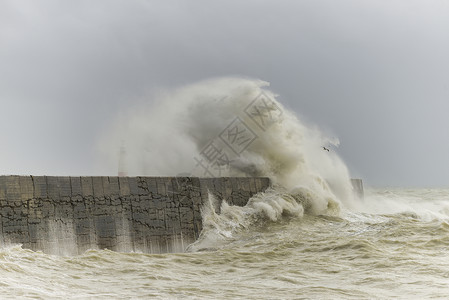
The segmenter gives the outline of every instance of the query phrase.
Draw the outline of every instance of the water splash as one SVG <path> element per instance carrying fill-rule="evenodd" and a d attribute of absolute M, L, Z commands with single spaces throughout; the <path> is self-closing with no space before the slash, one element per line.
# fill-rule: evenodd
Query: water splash
<path fill-rule="evenodd" d="M 122 116 L 117 126 L 107 133 L 100 142 L 102 157 L 108 158 L 111 171 L 116 168 L 117 154 L 115 150 L 125 141 L 129 159 L 129 174 L 157 175 L 192 174 L 198 176 L 269 176 L 274 183 L 283 187 L 293 195 L 310 200 L 309 211 L 315 213 L 326 213 L 329 208 L 333 210 L 341 205 L 351 206 L 353 202 L 352 189 L 347 167 L 334 151 L 324 151 L 323 146 L 338 145 L 338 140 L 327 137 L 315 127 L 309 126 L 300 121 L 294 113 L 288 110 L 277 100 L 277 96 L 268 89 L 268 83 L 260 80 L 244 78 L 221 78 L 204 81 L 154 96 L 152 101 L 131 109 Z"/>
<path fill-rule="evenodd" d="M 448 191 L 443 189 L 424 189 L 418 194 L 416 190 L 398 189 L 391 189 L 387 190 L 368 190 L 364 200 L 360 202 L 357 208 L 352 211 L 381 215 L 405 214 L 425 221 L 442 220 L 449 221 L 449 202 Z"/>
<path fill-rule="evenodd" d="M 192 252 L 216 249 L 236 239 L 241 231 L 250 230 L 255 226 L 268 222 L 275 222 L 287 217 L 302 217 L 304 213 L 304 209 L 302 203 L 280 188 L 269 188 L 266 192 L 260 193 L 251 198 L 244 207 L 229 205 L 225 200 L 221 201 L 219 212 L 216 211 L 218 200 L 210 193 L 207 201 L 202 207 L 203 229 L 198 240 L 188 246 L 187 251 Z"/>

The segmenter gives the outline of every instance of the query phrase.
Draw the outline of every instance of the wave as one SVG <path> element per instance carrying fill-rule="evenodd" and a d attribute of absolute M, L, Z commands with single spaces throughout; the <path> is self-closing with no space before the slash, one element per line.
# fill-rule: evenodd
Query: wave
<path fill-rule="evenodd" d="M 301 203 L 288 193 L 280 191 L 280 189 L 269 188 L 266 192 L 260 193 L 251 198 L 244 207 L 230 205 L 223 199 L 218 213 L 215 209 L 219 201 L 211 194 L 209 194 L 208 202 L 203 205 L 202 210 L 203 228 L 199 238 L 186 249 L 191 252 L 216 249 L 223 245 L 227 244 L 237 237 L 239 232 L 246 230 L 251 230 L 253 226 L 267 222 L 275 222 L 280 220 L 285 217 L 302 217 L 304 213 L 304 209 Z"/>
<path fill-rule="evenodd" d="M 365 195 L 365 199 L 360 200 L 358 207 L 352 211 L 380 215 L 399 215 L 408 216 L 425 221 L 442 220 L 449 220 L 449 190 L 445 189 L 390 189 L 388 190 L 368 190 Z"/>
<path fill-rule="evenodd" d="M 317 127 L 305 125 L 292 111 L 285 108 L 277 99 L 277 95 L 268 89 L 269 83 L 260 80 L 245 78 L 228 77 L 208 80 L 154 95 L 151 100 L 138 107 L 132 108 L 122 116 L 116 127 L 106 134 L 100 143 L 103 157 L 109 157 L 109 165 L 116 167 L 117 153 L 110 149 L 118 149 L 122 143 L 126 144 L 128 169 L 130 174 L 158 175 L 170 175 L 179 174 L 206 177 L 231 176 L 269 176 L 274 184 L 282 187 L 293 197 L 307 203 L 308 211 L 315 213 L 326 213 L 329 208 L 334 209 L 342 205 L 350 207 L 354 202 L 348 169 L 334 150 L 339 144 L 338 139 L 327 137 Z"/>
<path fill-rule="evenodd" d="M 286 217 L 301 218 L 304 214 L 317 215 L 342 216 L 350 221 L 354 214 L 358 218 L 396 214 L 400 217 L 428 220 L 449 218 L 449 203 L 446 192 L 431 200 L 424 194 L 416 195 L 416 190 L 410 192 L 412 197 L 405 192 L 384 194 L 368 192 L 364 200 L 354 197 L 347 167 L 336 151 L 339 141 L 326 135 L 315 126 L 307 124 L 278 101 L 279 96 L 270 90 L 267 82 L 249 78 L 227 77 L 208 80 L 151 95 L 149 100 L 123 114 L 113 127 L 100 141 L 102 157 L 109 158 L 108 164 L 114 171 L 118 158 L 115 150 L 124 144 L 128 153 L 127 164 L 130 175 L 159 175 L 172 176 L 176 174 L 204 177 L 235 176 L 267 176 L 273 181 L 273 188 L 252 198 L 244 208 L 227 205 L 226 199 L 215 199 L 211 194 L 203 209 L 203 230 L 199 239 L 189 247 L 190 251 L 214 248 L 233 240 L 238 233 L 267 222 L 278 222 Z"/>

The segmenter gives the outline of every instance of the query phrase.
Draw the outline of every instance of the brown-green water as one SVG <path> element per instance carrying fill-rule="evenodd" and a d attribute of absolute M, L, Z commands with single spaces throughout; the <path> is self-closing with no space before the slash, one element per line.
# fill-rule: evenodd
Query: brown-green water
<path fill-rule="evenodd" d="M 224 220 L 214 218 L 213 222 L 227 222 L 227 225 L 213 226 L 205 230 L 212 231 L 205 246 L 197 245 L 190 249 L 202 251 L 185 253 L 156 255 L 139 253 L 118 253 L 106 250 L 91 250 L 79 256 L 69 257 L 51 255 L 22 249 L 19 245 L 5 246 L 0 250 L 0 299 L 393 299 L 447 299 L 449 292 L 449 190 L 435 190 L 406 190 L 372 191 L 355 211 L 342 210 L 339 216 L 292 215 L 281 217 L 276 221 L 240 208 L 231 208 L 237 217 Z"/>

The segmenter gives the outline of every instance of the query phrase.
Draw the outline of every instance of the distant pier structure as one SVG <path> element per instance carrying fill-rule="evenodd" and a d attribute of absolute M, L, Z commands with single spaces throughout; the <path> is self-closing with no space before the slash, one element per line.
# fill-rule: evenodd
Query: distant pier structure
<path fill-rule="evenodd" d="M 364 192 L 362 179 L 351 179 L 351 182 L 354 194 L 355 195 L 360 199 L 364 199 Z"/>

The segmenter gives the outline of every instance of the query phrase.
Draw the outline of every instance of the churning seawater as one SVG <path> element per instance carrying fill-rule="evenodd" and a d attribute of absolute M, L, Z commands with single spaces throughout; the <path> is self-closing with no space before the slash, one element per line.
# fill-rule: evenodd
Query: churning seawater
<path fill-rule="evenodd" d="M 338 140 L 305 123 L 278 101 L 276 94 L 267 89 L 269 83 L 255 79 L 230 77 L 207 80 L 159 95 L 151 101 L 130 109 L 101 140 L 102 158 L 108 158 L 115 171 L 117 155 L 115 151 L 123 141 L 127 148 L 129 174 L 146 174 L 149 169 L 152 176 L 170 176 L 187 172 L 190 176 L 224 177 L 257 176 L 269 177 L 275 187 L 253 197 L 245 207 L 228 206 L 224 200 L 217 210 L 218 202 L 211 195 L 203 210 L 203 230 L 198 240 L 189 246 L 186 253 L 170 254 L 120 253 L 103 250 L 90 250 L 79 256 L 66 257 L 24 250 L 18 244 L 0 248 L 0 299 L 261 299 L 322 299 L 449 298 L 449 190 L 373 190 L 362 200 L 354 198 L 348 169 L 335 150 L 339 144 Z M 58 226 L 53 234 L 58 236 Z M 71 245 L 61 245 L 65 249 Z"/>
<path fill-rule="evenodd" d="M 252 208 L 225 207 L 228 217 L 212 216 L 206 208 L 203 213 L 211 226 L 205 226 L 203 238 L 208 237 L 207 248 L 197 244 L 190 248 L 191 252 L 172 254 L 119 253 L 106 250 L 90 250 L 81 255 L 69 257 L 51 255 L 22 249 L 18 244 L 0 249 L 0 299 L 252 299 L 380 299 L 393 298 L 400 299 L 447 298 L 449 294 L 449 190 L 433 189 L 418 189 L 370 190 L 358 210 L 342 210 L 338 216 L 332 215 L 295 214 L 284 210 L 282 216 L 274 218 Z"/>

